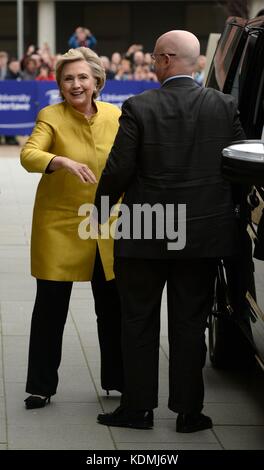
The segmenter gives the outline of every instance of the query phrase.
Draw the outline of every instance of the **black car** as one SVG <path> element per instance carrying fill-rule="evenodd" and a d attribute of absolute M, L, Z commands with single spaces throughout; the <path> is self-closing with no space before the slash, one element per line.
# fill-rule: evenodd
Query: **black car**
<path fill-rule="evenodd" d="M 233 183 L 238 220 L 240 227 L 239 254 L 231 260 L 222 260 L 219 266 L 212 311 L 209 317 L 209 351 L 212 364 L 217 367 L 250 367 L 256 359 L 264 370 L 264 216 L 260 219 L 258 227 L 252 222 L 252 210 L 261 203 L 264 198 L 264 169 L 264 151 L 262 164 L 256 163 L 253 171 L 244 170 L 245 159 L 234 161 L 227 152 L 224 167 L 224 173 Z M 206 86 L 214 88 L 226 93 L 232 94 L 237 100 L 242 124 L 248 139 L 254 139 L 259 144 L 264 137 L 264 15 L 251 20 L 234 17 L 229 19 L 220 38 L 208 76 Z M 258 251 L 263 252 L 259 255 L 254 254 Z M 254 243 L 259 245 L 257 250 Z"/>

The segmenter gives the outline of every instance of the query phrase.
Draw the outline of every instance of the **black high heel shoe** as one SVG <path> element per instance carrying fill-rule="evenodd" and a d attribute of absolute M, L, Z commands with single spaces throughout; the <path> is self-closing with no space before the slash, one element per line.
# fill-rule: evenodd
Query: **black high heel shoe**
<path fill-rule="evenodd" d="M 30 395 L 29 397 L 24 400 L 26 409 L 33 409 L 45 407 L 46 405 L 50 403 L 50 396 L 42 398 L 39 396 L 34 395 Z"/>

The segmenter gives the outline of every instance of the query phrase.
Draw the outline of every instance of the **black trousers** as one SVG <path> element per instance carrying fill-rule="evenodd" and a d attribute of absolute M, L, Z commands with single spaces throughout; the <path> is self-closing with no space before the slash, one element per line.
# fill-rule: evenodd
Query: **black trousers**
<path fill-rule="evenodd" d="M 176 412 L 187 412 L 199 411 L 203 408 L 204 390 L 202 371 L 205 362 L 206 352 L 205 337 L 206 321 L 212 301 L 213 288 L 216 270 L 216 259 L 180 260 L 159 260 L 116 258 L 115 263 L 115 273 L 122 306 L 122 331 L 124 374 L 124 391 L 121 401 L 123 405 L 133 409 L 151 409 L 158 406 L 158 375 L 160 324 L 160 311 L 162 292 L 167 281 L 168 311 L 169 363 L 169 408 Z"/>
<path fill-rule="evenodd" d="M 32 317 L 30 339 L 26 392 L 45 396 L 54 395 L 57 389 L 58 381 L 58 370 L 61 360 L 63 332 L 67 316 L 73 282 L 51 281 L 37 279 L 37 293 Z M 97 317 L 98 334 L 101 354 L 101 384 L 103 389 L 123 391 L 123 370 L 121 346 L 121 321 L 120 302 L 115 281 L 106 281 L 99 254 L 97 251 L 93 276 L 91 283 L 95 304 L 95 310 Z"/>

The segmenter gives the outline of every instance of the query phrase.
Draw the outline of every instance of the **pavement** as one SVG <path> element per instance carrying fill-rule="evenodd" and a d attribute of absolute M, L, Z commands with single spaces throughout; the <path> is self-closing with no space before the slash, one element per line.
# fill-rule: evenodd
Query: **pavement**
<path fill-rule="evenodd" d="M 226 449 L 247 450 L 264 450 L 264 373 L 258 368 L 246 372 L 216 371 L 207 361 L 204 373 L 205 381 L 205 404 L 204 413 L 212 417 L 214 424 L 213 429 L 189 434 L 179 434 L 175 432 L 175 414 L 167 409 L 168 385 L 168 350 L 165 296 L 162 303 L 162 320 L 160 350 L 159 406 L 155 411 L 155 425 L 153 430 L 136 430 L 120 428 L 109 428 L 96 423 L 97 413 L 115 410 L 119 403 L 119 394 L 112 392 L 109 398 L 100 387 L 99 372 L 99 351 L 93 300 L 89 283 L 75 283 L 64 337 L 62 362 L 59 373 L 60 377 L 58 392 L 47 407 L 36 410 L 25 410 L 24 403 L 29 331 L 35 292 L 35 281 L 30 274 L 30 235 L 32 210 L 36 188 L 40 175 L 27 173 L 20 165 L 19 147 L 0 145 L 0 338 L 0 450 L 92 450 L 221 450 Z"/>

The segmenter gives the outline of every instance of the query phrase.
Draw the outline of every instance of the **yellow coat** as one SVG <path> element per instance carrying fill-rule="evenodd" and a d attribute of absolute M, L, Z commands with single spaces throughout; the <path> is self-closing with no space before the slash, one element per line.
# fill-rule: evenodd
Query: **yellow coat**
<path fill-rule="evenodd" d="M 78 216 L 78 209 L 82 204 L 94 202 L 97 185 L 81 182 L 79 178 L 62 169 L 49 174 L 44 174 L 48 164 L 55 155 L 65 156 L 79 162 L 87 164 L 99 180 L 118 128 L 118 119 L 120 115 L 120 111 L 116 106 L 102 102 L 96 102 L 98 112 L 89 119 L 65 102 L 43 108 L 38 115 L 36 126 L 21 152 L 21 162 L 25 169 L 31 172 L 43 173 L 37 189 L 33 217 L 31 244 L 31 269 L 32 275 L 39 279 L 65 281 L 84 281 L 91 280 L 94 266 L 97 243 L 107 281 L 113 279 L 113 239 L 92 239 L 82 240 L 78 234 L 78 226 L 85 217 Z"/>

